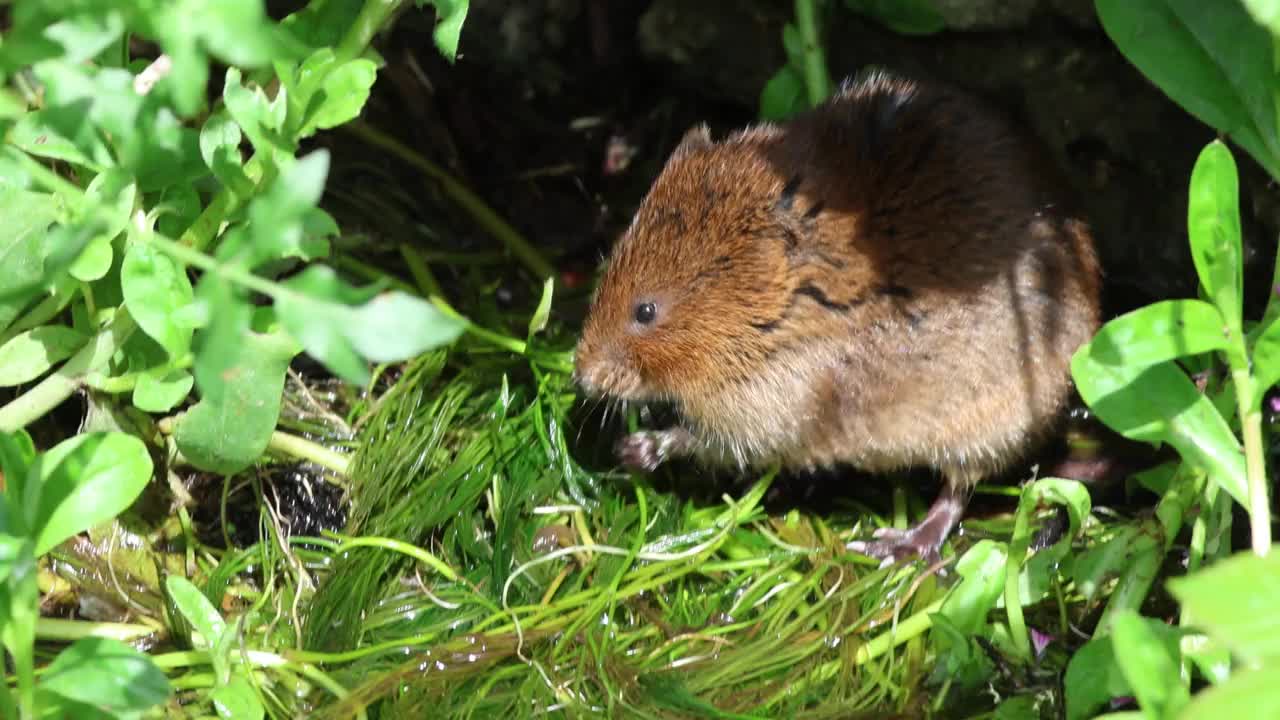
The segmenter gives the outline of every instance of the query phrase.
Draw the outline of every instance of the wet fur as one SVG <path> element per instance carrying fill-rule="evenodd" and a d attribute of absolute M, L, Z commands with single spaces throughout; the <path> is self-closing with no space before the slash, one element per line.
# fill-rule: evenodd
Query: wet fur
<path fill-rule="evenodd" d="M 714 143 L 705 128 L 694 128 L 680 143 L 608 260 L 576 353 L 576 374 L 587 391 L 629 401 L 673 401 L 694 440 L 692 450 L 705 461 L 755 467 L 776 461 L 801 469 L 846 462 L 874 471 L 925 465 L 942 471 L 954 486 L 968 486 L 1020 457 L 1052 428 L 1069 393 L 1069 357 L 1097 329 L 1099 269 L 1087 226 L 1068 204 L 1051 168 L 1003 119 L 961 94 L 880 73 L 845 85 L 831 102 L 784 125 L 759 125 Z M 633 321 L 633 307 L 641 299 L 657 303 L 660 317 L 647 328 Z"/>

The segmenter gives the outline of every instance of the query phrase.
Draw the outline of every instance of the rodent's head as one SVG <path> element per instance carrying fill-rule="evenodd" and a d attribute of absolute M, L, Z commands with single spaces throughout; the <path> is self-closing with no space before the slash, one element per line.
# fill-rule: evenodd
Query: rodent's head
<path fill-rule="evenodd" d="M 653 185 L 630 226 L 610 254 L 575 353 L 575 378 L 588 394 L 627 400 L 683 400 L 697 393 L 710 393 L 749 373 L 762 362 L 777 341 L 774 331 L 791 292 L 786 249 L 800 228 L 778 207 L 783 198 L 788 209 L 796 189 L 764 160 L 759 145 L 769 139 L 769 129 L 757 130 L 714 144 L 704 126 L 688 132 Z"/>

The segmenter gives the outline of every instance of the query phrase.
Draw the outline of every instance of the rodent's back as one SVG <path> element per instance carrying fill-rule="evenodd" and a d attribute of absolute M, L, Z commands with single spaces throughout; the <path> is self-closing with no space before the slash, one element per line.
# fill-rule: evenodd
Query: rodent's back
<path fill-rule="evenodd" d="M 672 399 L 714 454 L 729 454 L 741 461 L 787 460 L 794 464 L 823 464 L 842 459 L 872 467 L 959 461 L 999 466 L 1045 428 L 1068 392 L 1070 355 L 1097 327 L 1098 268 L 1086 225 L 1073 214 L 1049 167 L 1004 119 L 954 91 L 878 75 L 846 86 L 832 101 L 781 126 L 756 126 L 716 144 L 699 132 L 691 135 L 669 161 L 610 260 L 579 348 L 579 366 L 607 394 L 621 387 L 633 399 Z M 657 297 L 662 321 L 637 326 L 634 310 Z"/>

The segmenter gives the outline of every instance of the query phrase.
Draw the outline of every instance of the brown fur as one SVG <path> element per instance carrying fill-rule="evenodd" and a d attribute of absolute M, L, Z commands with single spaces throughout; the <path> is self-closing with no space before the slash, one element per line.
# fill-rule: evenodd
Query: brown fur
<path fill-rule="evenodd" d="M 716 143 L 702 127 L 689 132 L 674 152 L 609 259 L 577 348 L 575 373 L 588 392 L 626 400 L 671 400 L 685 421 L 690 451 L 709 461 L 755 466 L 778 461 L 795 468 L 847 462 L 874 471 L 913 466 L 936 467 L 960 490 L 1015 460 L 1052 427 L 1069 393 L 1069 357 L 1098 326 L 1099 269 L 1088 228 L 1068 205 L 1046 162 L 1001 117 L 954 91 L 878 74 L 845 86 L 831 102 L 782 125 L 760 125 Z M 659 316 L 647 327 L 633 320 L 635 304 L 654 301 Z"/>

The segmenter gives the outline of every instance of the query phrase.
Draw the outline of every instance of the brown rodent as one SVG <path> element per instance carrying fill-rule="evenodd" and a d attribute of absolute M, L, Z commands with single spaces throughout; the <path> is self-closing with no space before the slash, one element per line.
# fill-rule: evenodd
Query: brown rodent
<path fill-rule="evenodd" d="M 576 350 L 575 377 L 588 394 L 630 402 L 670 401 L 682 420 L 675 428 L 629 434 L 617 446 L 623 463 L 646 471 L 675 456 L 692 455 L 706 463 L 805 469 L 846 463 L 873 472 L 929 466 L 945 476 L 944 489 L 922 522 L 907 530 L 880 530 L 875 541 L 850 546 L 887 561 L 916 553 L 932 559 L 963 513 L 972 485 L 1019 459 L 1052 430 L 1070 393 L 1069 358 L 1097 329 L 1100 273 L 1088 226 L 1071 208 L 1040 151 L 999 115 L 958 91 L 874 72 L 845 86 L 827 103 L 780 125 L 760 124 L 715 143 L 704 126 L 686 133 L 608 259 Z"/>

